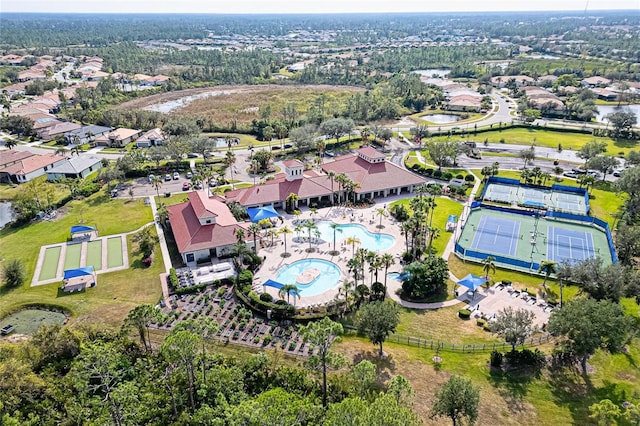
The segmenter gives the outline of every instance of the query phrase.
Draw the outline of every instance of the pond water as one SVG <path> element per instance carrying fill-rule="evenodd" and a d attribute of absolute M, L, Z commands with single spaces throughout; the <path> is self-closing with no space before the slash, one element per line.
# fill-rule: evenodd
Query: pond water
<path fill-rule="evenodd" d="M 11 222 L 14 218 L 14 213 L 12 209 L 12 206 L 10 202 L 0 202 L 0 229 L 2 229 L 7 223 Z"/>
<path fill-rule="evenodd" d="M 421 118 L 428 121 L 433 123 L 440 124 L 453 123 L 458 121 L 461 119 L 459 116 L 450 114 L 434 114 L 430 115 L 424 115 L 419 118 Z"/>
<path fill-rule="evenodd" d="M 636 104 L 634 105 L 626 105 L 619 107 L 611 105 L 601 105 L 597 106 L 598 112 L 596 117 L 596 121 L 606 123 L 607 121 L 604 117 L 609 114 L 623 110 L 630 111 L 636 114 L 636 125 L 640 125 L 640 105 Z"/>
<path fill-rule="evenodd" d="M 178 108 L 184 107 L 196 100 L 212 97 L 231 94 L 236 92 L 236 90 L 213 90 L 193 95 L 187 96 L 174 100 L 151 105 L 144 108 L 144 110 L 153 111 L 163 113 L 168 113 Z"/>
<path fill-rule="evenodd" d="M 428 77 L 434 77 L 434 76 L 443 78 L 450 74 L 451 71 L 448 69 L 426 69 L 422 70 L 415 70 L 414 72 L 421 75 L 421 76 Z"/>
<path fill-rule="evenodd" d="M 33 335 L 44 323 L 48 326 L 55 324 L 64 324 L 67 318 L 65 314 L 57 312 L 33 308 L 27 308 L 9 315 L 0 321 L 0 328 L 8 325 L 12 325 L 15 327 L 14 334 Z"/>

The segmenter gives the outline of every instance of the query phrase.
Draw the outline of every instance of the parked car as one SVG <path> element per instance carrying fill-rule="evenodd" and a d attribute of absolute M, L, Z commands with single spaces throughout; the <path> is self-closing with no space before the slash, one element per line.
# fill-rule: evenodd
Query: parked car
<path fill-rule="evenodd" d="M 164 180 L 167 181 L 171 181 L 172 179 L 171 175 L 170 174 L 166 174 Z"/>
<path fill-rule="evenodd" d="M 148 177 L 149 184 L 150 183 L 152 183 L 155 177 L 154 174 L 150 174 Z"/>
<path fill-rule="evenodd" d="M 622 172 L 625 170 L 615 169 L 617 170 L 614 170 L 612 174 L 613 174 L 614 177 L 620 177 Z"/>
<path fill-rule="evenodd" d="M 567 172 L 563 173 L 563 176 L 575 179 L 578 177 L 578 174 L 572 171 Z"/>
<path fill-rule="evenodd" d="M 182 186 L 182 190 L 185 191 L 185 190 L 189 190 L 190 188 L 189 182 L 187 182 L 185 181 Z"/>
<path fill-rule="evenodd" d="M 173 180 L 179 180 L 180 178 L 180 176 L 178 172 L 174 172 L 173 175 Z"/>
<path fill-rule="evenodd" d="M 191 172 L 187 172 L 186 174 L 186 178 L 189 179 L 191 179 L 193 177 L 193 173 Z"/>
<path fill-rule="evenodd" d="M 188 153 L 187 156 L 187 158 L 198 158 L 198 154 L 196 153 Z"/>

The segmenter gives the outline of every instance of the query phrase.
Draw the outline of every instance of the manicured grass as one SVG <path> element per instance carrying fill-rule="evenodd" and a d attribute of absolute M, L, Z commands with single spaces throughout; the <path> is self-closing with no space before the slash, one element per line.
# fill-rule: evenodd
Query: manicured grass
<path fill-rule="evenodd" d="M 46 280 L 55 278 L 57 274 L 57 270 L 60 256 L 61 252 L 61 246 L 52 247 L 45 250 L 43 264 L 40 273 L 39 280 Z"/>
<path fill-rule="evenodd" d="M 81 254 L 82 244 L 68 244 L 66 249 L 64 265 L 64 270 L 71 269 L 80 267 Z"/>
<path fill-rule="evenodd" d="M 107 238 L 107 267 L 110 268 L 122 266 L 124 263 L 123 258 L 122 241 L 122 237 Z"/>
<path fill-rule="evenodd" d="M 88 266 L 93 266 L 94 270 L 98 270 L 102 269 L 102 240 L 98 240 L 94 241 L 90 241 L 87 245 L 86 264 Z"/>
<path fill-rule="evenodd" d="M 463 209 L 463 205 L 456 201 L 446 197 L 438 197 L 436 201 L 436 206 L 433 218 L 433 225 L 440 230 L 440 237 L 433 240 L 433 247 L 435 248 L 438 255 L 442 254 L 452 234 L 445 231 L 445 227 L 448 217 L 452 214 L 459 217 Z M 410 211 L 410 199 L 403 199 L 392 202 L 389 206 L 390 208 L 398 204 L 404 204 Z"/>
<path fill-rule="evenodd" d="M 632 149 L 637 149 L 637 143 L 633 141 L 623 140 L 616 140 L 605 137 L 595 137 L 590 134 L 575 132 L 559 132 L 545 129 L 523 128 L 512 128 L 499 131 L 499 130 L 480 133 L 470 138 L 480 142 L 486 140 L 491 143 L 499 143 L 504 139 L 504 143 L 531 146 L 535 139 L 536 146 L 541 146 L 554 148 L 558 149 L 558 144 L 561 144 L 563 149 L 578 150 L 588 142 L 595 139 L 607 143 L 607 154 L 616 156 L 621 152 L 626 153 Z M 432 138 L 435 140 L 447 140 L 447 136 L 440 136 Z"/>
<path fill-rule="evenodd" d="M 50 326 L 54 324 L 62 325 L 67 317 L 62 313 L 38 309 L 26 309 L 12 314 L 4 318 L 0 322 L 0 328 L 10 324 L 15 327 L 15 333 L 20 334 L 32 335 L 38 330 L 41 325 L 45 325 Z"/>
<path fill-rule="evenodd" d="M 143 268 L 141 255 L 132 251 L 132 236 L 128 236 L 127 241 L 130 258 L 131 267 L 125 270 L 98 275 L 98 281 L 96 286 L 80 293 L 67 294 L 60 291 L 58 283 L 33 287 L 24 286 L 15 290 L 7 291 L 0 290 L 0 319 L 8 313 L 19 309 L 24 305 L 33 303 L 55 305 L 67 310 L 72 314 L 70 321 L 71 325 L 80 324 L 98 324 L 102 327 L 115 328 L 120 327 L 128 312 L 136 306 L 145 303 L 156 303 L 161 296 L 161 289 L 159 275 L 164 269 L 159 245 L 155 249 L 155 260 L 150 268 Z"/>

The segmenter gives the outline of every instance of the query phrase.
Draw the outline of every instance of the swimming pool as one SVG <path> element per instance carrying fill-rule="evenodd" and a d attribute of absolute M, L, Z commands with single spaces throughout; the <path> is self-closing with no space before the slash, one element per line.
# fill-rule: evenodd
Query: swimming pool
<path fill-rule="evenodd" d="M 278 283 L 285 284 L 296 284 L 299 290 L 301 296 L 314 296 L 320 294 L 337 286 L 340 280 L 341 272 L 337 265 L 329 261 L 311 258 L 294 262 L 281 268 L 275 279 Z M 305 283 L 303 277 L 310 272 L 312 273 L 306 277 L 313 278 L 310 282 Z M 297 281 L 301 278 L 302 282 Z"/>
<path fill-rule="evenodd" d="M 340 224 L 336 231 L 336 242 L 338 246 L 342 240 L 352 237 L 357 238 L 360 242 L 359 247 L 365 248 L 376 252 L 388 250 L 395 244 L 395 238 L 389 234 L 379 233 L 371 233 L 363 226 L 359 224 Z M 318 229 L 323 240 L 333 244 L 333 229 L 329 226 L 333 223 L 325 220 L 318 223 Z"/>

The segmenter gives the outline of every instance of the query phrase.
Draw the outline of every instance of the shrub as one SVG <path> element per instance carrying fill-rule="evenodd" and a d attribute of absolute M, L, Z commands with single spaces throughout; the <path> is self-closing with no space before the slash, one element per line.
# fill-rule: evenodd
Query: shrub
<path fill-rule="evenodd" d="M 458 311 L 458 314 L 459 318 L 464 319 L 466 320 L 470 318 L 471 314 L 472 313 L 468 310 L 466 309 L 462 309 Z"/>
<path fill-rule="evenodd" d="M 495 350 L 491 352 L 490 359 L 490 363 L 491 367 L 499 367 L 502 365 L 503 359 L 503 354 Z"/>
<path fill-rule="evenodd" d="M 265 302 L 269 303 L 273 302 L 273 297 L 271 294 L 267 293 L 262 293 L 260 296 L 260 300 Z"/>
<path fill-rule="evenodd" d="M 433 173 L 433 177 L 437 179 L 440 179 L 443 173 L 441 170 L 435 170 Z"/>
<path fill-rule="evenodd" d="M 428 168 L 425 171 L 425 175 L 428 176 L 432 176 L 434 173 L 434 169 Z"/>
<path fill-rule="evenodd" d="M 512 283 L 512 281 L 508 280 L 502 280 L 502 284 L 506 286 L 511 285 Z"/>
<path fill-rule="evenodd" d="M 511 351 L 506 353 L 505 357 L 510 366 L 515 367 L 542 367 L 546 363 L 546 359 L 544 354 L 538 348 L 533 351 L 528 349 L 524 349 L 520 351 Z"/>
<path fill-rule="evenodd" d="M 469 174 L 464 177 L 465 182 L 475 182 L 475 179 L 473 175 Z"/>
<path fill-rule="evenodd" d="M 153 261 L 153 258 L 150 256 L 143 258 L 142 261 L 143 265 L 148 268 L 149 267 L 150 267 Z"/>
<path fill-rule="evenodd" d="M 448 181 L 452 179 L 453 178 L 453 174 L 450 172 L 446 172 L 442 173 L 441 179 Z"/>
<path fill-rule="evenodd" d="M 487 322 L 483 319 L 479 318 L 481 319 L 477 319 L 476 323 L 478 324 L 476 325 L 483 327 L 485 326 Z"/>
<path fill-rule="evenodd" d="M 454 177 L 456 177 L 456 179 L 462 179 L 460 180 L 464 179 L 464 176 L 462 174 L 458 174 Z"/>

